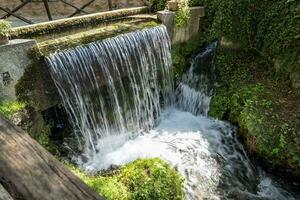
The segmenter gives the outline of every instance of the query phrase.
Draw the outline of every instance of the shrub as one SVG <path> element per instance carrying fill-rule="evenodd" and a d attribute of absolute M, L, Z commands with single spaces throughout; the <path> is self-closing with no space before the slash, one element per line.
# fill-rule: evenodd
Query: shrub
<path fill-rule="evenodd" d="M 179 8 L 177 12 L 176 13 L 175 20 L 175 24 L 180 27 L 186 26 L 188 21 L 190 17 L 189 1 L 187 0 L 179 0 L 178 5 Z"/>
<path fill-rule="evenodd" d="M 11 28 L 11 27 L 10 23 L 4 20 L 0 20 L 0 36 L 9 36 Z"/>

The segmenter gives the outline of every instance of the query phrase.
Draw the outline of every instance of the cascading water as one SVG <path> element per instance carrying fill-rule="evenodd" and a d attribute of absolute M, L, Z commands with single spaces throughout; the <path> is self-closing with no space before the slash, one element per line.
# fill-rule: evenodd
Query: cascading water
<path fill-rule="evenodd" d="M 185 179 L 184 185 L 185 199 L 189 200 L 212 199 L 274 199 L 278 200 L 295 199 L 290 193 L 269 177 L 258 167 L 254 166 L 248 158 L 244 149 L 237 139 L 235 127 L 229 123 L 207 117 L 210 100 L 213 94 L 215 82 L 213 77 L 214 73 L 214 66 L 212 62 L 216 43 L 211 45 L 193 59 L 191 63 L 191 68 L 184 76 L 175 93 L 171 82 L 172 75 L 170 57 L 170 44 L 165 28 L 162 26 L 121 36 L 101 42 L 97 42 L 68 51 L 56 53 L 48 58 L 52 75 L 66 108 L 74 122 L 74 129 L 83 135 L 87 145 L 88 153 L 92 152 L 87 161 L 80 164 L 84 169 L 91 170 L 107 169 L 112 165 L 121 165 L 132 161 L 138 158 L 159 157 L 174 166 Z M 176 94 L 176 102 L 172 103 L 172 92 Z M 161 110 L 161 92 L 165 100 Z M 106 89 L 101 86 L 102 80 L 108 84 Z M 103 90 L 108 90 L 108 95 L 103 94 Z M 128 79 L 124 79 L 123 72 L 127 75 Z"/>
<path fill-rule="evenodd" d="M 85 156 L 91 159 L 96 152 L 110 148 L 104 141 L 105 137 L 121 134 L 126 140 L 126 133 L 134 131 L 147 130 L 153 127 L 154 121 L 159 115 L 161 111 L 161 96 L 163 96 L 164 102 L 167 106 L 171 100 L 170 96 L 173 90 L 171 66 L 170 41 L 165 26 L 159 26 L 154 28 L 138 31 L 102 41 L 91 43 L 87 45 L 78 47 L 72 50 L 59 52 L 51 55 L 47 58 L 50 69 L 51 75 L 57 87 L 63 102 L 72 122 L 74 130 L 77 132 L 79 137 L 82 136 L 85 143 Z M 158 71 L 162 77 L 159 82 Z"/>
<path fill-rule="evenodd" d="M 213 63 L 214 51 L 217 45 L 217 42 L 214 42 L 206 47 L 203 52 L 198 54 L 191 62 L 191 66 L 187 73 L 183 75 L 182 80 L 179 84 L 176 90 L 177 98 L 177 106 L 185 111 L 193 113 L 195 115 L 202 115 L 207 116 L 208 114 L 210 101 L 212 96 L 213 96 L 215 80 L 214 69 L 215 67 Z M 197 66 L 206 66 L 201 68 Z"/>

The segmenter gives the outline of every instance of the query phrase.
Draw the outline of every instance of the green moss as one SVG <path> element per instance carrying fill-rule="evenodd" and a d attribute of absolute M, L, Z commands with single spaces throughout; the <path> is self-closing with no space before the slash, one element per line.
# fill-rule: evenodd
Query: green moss
<path fill-rule="evenodd" d="M 299 110 L 297 106 L 298 102 L 299 96 L 283 83 L 274 79 L 274 74 L 266 61 L 261 57 L 249 52 L 239 52 L 225 50 L 221 50 L 216 57 L 216 62 L 220 86 L 217 91 L 217 93 L 212 99 L 209 114 L 214 117 L 221 119 L 226 119 L 231 121 L 237 123 L 244 138 L 248 149 L 262 159 L 273 169 L 283 169 L 288 171 L 295 175 L 300 176 L 300 143 L 298 138 L 300 138 L 299 131 L 300 121 L 298 116 Z"/>
<path fill-rule="evenodd" d="M 75 34 L 41 42 L 32 48 L 30 53 L 32 58 L 38 59 L 41 57 L 45 57 L 59 49 L 59 50 L 63 50 L 73 48 L 77 46 L 104 39 L 116 36 L 117 35 L 134 31 L 142 29 L 146 27 L 151 27 L 159 25 L 156 22 L 142 19 L 138 19 L 133 21 L 125 23 L 118 23 L 104 27 L 99 28 Z"/>
<path fill-rule="evenodd" d="M 139 159 L 112 172 L 112 174 L 108 176 L 94 176 L 88 175 L 72 166 L 68 166 L 68 168 L 86 183 L 90 187 L 108 200 L 139 200 L 137 199 L 150 200 L 156 199 L 165 200 L 183 200 L 183 195 L 182 188 L 183 180 L 176 171 L 163 161 L 157 158 L 151 159 Z"/>
<path fill-rule="evenodd" d="M 11 119 L 14 114 L 19 112 L 23 110 L 24 110 L 25 106 L 25 104 L 18 101 L 2 101 L 4 102 L 0 102 L 0 113 L 4 116 L 9 119 Z"/>

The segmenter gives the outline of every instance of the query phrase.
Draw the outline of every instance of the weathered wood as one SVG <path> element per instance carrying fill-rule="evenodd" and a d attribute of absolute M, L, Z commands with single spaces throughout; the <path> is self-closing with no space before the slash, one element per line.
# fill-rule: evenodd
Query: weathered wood
<path fill-rule="evenodd" d="M 12 123 L 0 116 L 0 182 L 15 200 L 17 199 L 34 200 L 102 200 L 103 198 L 99 196 L 84 184 L 79 178 L 63 167 L 63 165 L 34 140 L 25 132 L 12 124 Z"/>

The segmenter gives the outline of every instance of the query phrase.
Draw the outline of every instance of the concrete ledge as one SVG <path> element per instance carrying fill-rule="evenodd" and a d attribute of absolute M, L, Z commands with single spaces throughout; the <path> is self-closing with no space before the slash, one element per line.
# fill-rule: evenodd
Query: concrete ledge
<path fill-rule="evenodd" d="M 172 44 L 178 43 L 182 43 L 187 41 L 194 36 L 199 32 L 200 24 L 200 18 L 205 16 L 204 7 L 191 7 L 190 10 L 190 18 L 187 24 L 187 26 L 183 27 L 177 27 L 175 24 L 175 18 L 176 12 L 172 11 L 159 11 L 157 14 L 157 18 L 165 25 L 166 25 L 167 29 L 172 41 Z"/>
<path fill-rule="evenodd" d="M 25 67 L 31 62 L 27 56 L 28 51 L 32 46 L 36 45 L 36 40 L 20 39 L 15 40 L 11 40 L 8 44 L 0 46 L 0 100 L 11 100 L 15 99 L 15 92 L 14 87 L 18 79 L 23 75 Z"/>
<path fill-rule="evenodd" d="M 19 27 L 13 29 L 11 34 L 12 38 L 32 38 L 32 36 L 37 36 L 46 34 L 51 33 L 65 31 L 71 28 L 78 27 L 86 27 L 90 26 L 104 23 L 108 21 L 132 15 L 147 13 L 149 11 L 148 7 L 138 7 L 136 8 L 121 9 L 117 10 L 104 12 L 75 17 L 48 22 L 31 25 Z"/>

